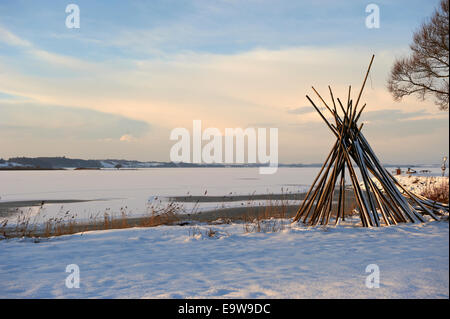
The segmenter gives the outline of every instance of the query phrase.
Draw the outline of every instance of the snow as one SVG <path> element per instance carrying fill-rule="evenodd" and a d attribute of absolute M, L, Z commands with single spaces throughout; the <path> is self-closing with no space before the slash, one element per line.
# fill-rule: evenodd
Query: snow
<path fill-rule="evenodd" d="M 17 167 L 24 167 L 25 165 L 18 163 L 6 161 L 7 162 L 1 163 L 0 164 L 0 168 Z"/>
<path fill-rule="evenodd" d="M 396 176 L 397 181 L 409 191 L 417 194 L 421 194 L 429 187 L 433 185 L 439 186 L 440 185 L 449 183 L 449 177 L 447 176 L 441 177 L 443 176 L 435 176 L 431 177 L 427 176 L 416 176 L 412 175 L 410 176 Z"/>
<path fill-rule="evenodd" d="M 164 163 L 154 162 L 131 162 L 121 161 L 105 160 L 100 162 L 102 166 L 102 167 L 108 169 L 115 168 L 117 164 L 121 164 L 121 168 L 133 168 L 131 169 L 140 168 L 144 168 L 157 167 L 162 165 Z"/>
<path fill-rule="evenodd" d="M 17 239 L 0 240 L 0 298 L 282 298 L 449 298 L 449 224 L 445 221 L 377 228 L 360 228 L 350 221 L 337 227 L 307 228 L 297 224 L 275 233 L 245 233 L 243 224 L 184 226 L 165 226 L 89 232 L 45 239 L 36 242 L 32 239 Z M 0 182 L 0 201 L 67 199 L 83 199 L 92 201 L 67 204 L 45 204 L 43 210 L 47 217 L 60 212 L 61 206 L 76 213 L 78 218 L 92 214 L 114 211 L 126 206 L 130 215 L 143 213 L 149 203 L 171 196 L 204 195 L 206 190 L 208 195 L 243 195 L 306 191 L 320 168 L 279 168 L 275 175 L 259 175 L 257 168 L 154 168 L 136 170 L 52 171 L 2 171 Z M 81 284 L 79 289 L 70 289 L 65 286 L 66 268 L 70 263 L 80 266 Z M 377 264 L 380 269 L 380 288 L 369 289 L 365 285 L 368 264 Z M 237 201 L 220 203 L 201 203 L 197 211 L 237 205 L 249 202 Z M 414 177 L 400 177 L 407 187 L 420 187 L 422 180 L 416 183 Z M 435 166 L 431 175 L 438 175 L 440 168 Z M 264 204 L 264 201 L 253 201 L 254 205 Z M 215 236 L 206 235 L 211 228 Z M 193 204 L 183 203 L 187 209 Z"/>
<path fill-rule="evenodd" d="M 116 168 L 114 167 L 118 164 L 116 162 L 110 161 L 106 162 L 108 161 L 102 161 L 100 162 L 103 167 L 106 168 Z"/>
<path fill-rule="evenodd" d="M 428 188 L 431 186 L 439 186 L 443 184 L 449 184 L 449 176 L 432 176 L 410 175 L 398 175 L 393 177 L 407 190 L 413 193 L 420 195 Z M 372 179 L 379 188 L 382 188 L 382 186 L 378 179 L 374 177 Z M 364 182 L 360 182 L 360 188 L 365 189 Z M 403 189 L 397 185 L 397 188 L 403 193 Z"/>
<path fill-rule="evenodd" d="M 297 224 L 280 232 L 270 233 L 245 233 L 242 224 L 237 224 L 189 227 L 166 226 L 90 232 L 52 238 L 35 243 L 32 239 L 13 239 L 0 241 L 0 298 L 257 298 L 449 298 L 449 223 L 441 221 L 421 224 L 408 224 L 379 228 L 361 228 L 350 225 L 322 228 L 306 228 Z M 67 288 L 64 283 L 68 275 L 65 271 L 68 264 L 77 264 L 80 269 L 80 288 Z M 377 264 L 380 270 L 380 288 L 367 289 L 365 282 L 368 275 L 365 271 L 368 264 Z M 206 233 L 211 227 L 217 234 L 210 238 Z"/>

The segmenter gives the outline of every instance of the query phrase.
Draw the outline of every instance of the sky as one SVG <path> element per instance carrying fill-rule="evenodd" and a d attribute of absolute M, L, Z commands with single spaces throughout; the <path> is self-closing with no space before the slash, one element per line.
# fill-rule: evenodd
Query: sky
<path fill-rule="evenodd" d="M 318 163 L 323 161 L 334 142 L 334 137 L 306 98 L 306 94 L 314 96 L 311 86 L 327 95 L 330 84 L 336 96 L 346 99 L 349 84 L 356 98 L 372 54 L 376 56 L 361 102 L 368 103 L 361 119 L 365 123 L 363 131 L 381 160 L 386 163 L 439 163 L 449 150 L 449 112 L 439 110 L 432 100 L 421 101 L 408 97 L 399 102 L 393 100 L 386 88 L 386 82 L 394 60 L 407 54 L 413 33 L 434 10 L 439 1 L 358 1 L 242 0 L 64 1 L 56 0 L 42 1 L 0 0 L 0 158 L 20 156 L 61 156 L 92 159 L 110 158 L 167 161 L 174 142 L 169 139 L 171 129 L 182 127 L 192 130 L 192 121 L 200 119 L 204 128 L 215 127 L 222 131 L 226 128 L 249 127 L 278 128 L 279 148 L 279 161 L 283 163 Z M 65 8 L 70 2 L 80 7 L 80 28 L 67 29 Z M 375 3 L 380 9 L 380 28 L 366 28 L 366 5 Z"/>

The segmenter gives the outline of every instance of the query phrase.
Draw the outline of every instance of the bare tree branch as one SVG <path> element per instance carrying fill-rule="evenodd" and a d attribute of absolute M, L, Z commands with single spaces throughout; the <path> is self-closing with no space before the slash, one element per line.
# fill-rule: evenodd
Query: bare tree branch
<path fill-rule="evenodd" d="M 424 101 L 427 96 L 432 96 L 436 104 L 443 110 L 448 110 L 449 104 L 449 0 L 441 0 L 440 6 L 435 11 L 432 17 L 421 26 L 413 35 L 413 43 L 409 46 L 412 52 L 409 57 L 401 58 L 395 61 L 387 84 L 388 89 L 393 96 L 395 100 L 401 100 L 404 96 L 413 95 Z"/>

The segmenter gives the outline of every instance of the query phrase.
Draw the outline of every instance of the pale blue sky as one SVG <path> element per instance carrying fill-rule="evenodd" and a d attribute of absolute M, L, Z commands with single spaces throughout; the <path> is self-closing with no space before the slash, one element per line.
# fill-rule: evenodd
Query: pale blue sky
<path fill-rule="evenodd" d="M 407 45 L 411 37 L 411 33 L 426 16 L 431 14 L 437 1 L 382 1 L 372 2 L 380 6 L 381 28 L 377 30 L 369 30 L 364 26 L 365 11 L 368 1 L 334 1 L 330 0 L 306 1 L 284 0 L 216 1 L 200 0 L 188 1 L 184 0 L 120 1 L 75 1 L 81 12 L 81 29 L 68 31 L 64 23 L 66 14 L 64 10 L 69 1 L 51 0 L 43 1 L 3 0 L 0 6 L 1 25 L 20 37 L 40 45 L 41 49 L 58 53 L 93 59 L 106 59 L 112 57 L 148 57 L 152 51 L 163 54 L 187 51 L 219 53 L 233 53 L 247 51 L 256 48 L 277 49 L 286 47 L 305 46 L 368 45 L 380 48 L 401 44 Z M 134 44 L 127 48 L 126 43 Z M 6 50 L 6 54 L 15 52 Z"/>
<path fill-rule="evenodd" d="M 424 103 L 410 98 L 398 103 L 391 100 L 384 85 L 394 58 L 406 53 L 414 30 L 432 13 L 438 1 L 268 1 L 264 0 L 242 1 L 175 0 L 155 1 L 47 1 L 1 0 L 0 5 L 0 157 L 60 155 L 83 157 L 115 157 L 146 160 L 167 160 L 171 143 L 168 137 L 171 129 L 180 126 L 190 128 L 193 119 L 201 119 L 209 125 L 221 128 L 263 124 L 269 124 L 280 129 L 280 162 L 320 162 L 333 138 L 315 114 L 307 111 L 309 106 L 303 95 L 310 94 L 310 84 L 323 91 L 330 82 L 341 91 L 348 83 L 358 87 L 371 54 L 375 52 L 376 58 L 367 93 L 367 134 L 381 151 L 386 162 L 439 162 L 441 156 L 448 153 L 448 113 L 438 111 L 432 100 Z M 68 3 L 78 4 L 81 12 L 81 29 L 67 29 L 65 8 Z M 368 29 L 365 25 L 365 8 L 370 2 L 380 6 L 380 29 Z M 311 138 L 318 136 L 324 140 L 320 143 L 312 143 Z M 422 151 L 416 147 L 417 142 L 426 144 Z M 134 137 L 124 141 L 123 135 Z M 390 145 L 386 140 L 390 135 L 392 140 Z"/>

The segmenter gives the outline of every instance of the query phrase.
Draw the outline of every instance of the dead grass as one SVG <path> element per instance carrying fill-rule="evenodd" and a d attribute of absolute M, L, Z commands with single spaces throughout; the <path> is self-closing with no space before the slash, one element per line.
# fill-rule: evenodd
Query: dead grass
<path fill-rule="evenodd" d="M 269 198 L 264 206 L 260 207 L 248 206 L 248 211 L 244 218 L 243 229 L 245 233 L 258 232 L 266 233 L 271 232 L 277 232 L 281 231 L 285 229 L 287 224 L 291 222 L 290 218 L 287 218 L 286 215 L 288 208 L 288 201 L 284 197 L 280 200 L 273 201 Z"/>
<path fill-rule="evenodd" d="M 65 209 L 62 205 L 57 215 L 46 219 L 46 210 L 45 205 L 40 206 L 37 213 L 33 214 L 32 209 L 22 210 L 17 214 L 15 223 L 4 221 L 0 224 L 0 239 L 22 237 L 45 238 L 97 230 L 122 229 L 134 227 L 153 227 L 163 225 L 185 225 L 191 223 L 191 218 L 199 212 L 199 202 L 195 203 L 189 211 L 179 203 L 173 201 L 166 203 L 156 199 L 146 205 L 146 212 L 142 215 L 137 216 L 126 207 L 120 208 L 119 212 L 113 212 L 109 208 L 104 211 L 89 215 L 87 219 L 81 220 L 77 218 L 77 214 Z M 278 232 L 284 230 L 291 221 L 292 213 L 292 205 L 287 198 L 289 193 L 285 192 L 286 196 L 277 196 L 277 200 L 272 200 L 270 194 L 267 200 L 256 203 L 252 197 L 238 208 L 243 212 L 230 218 L 222 217 L 209 223 L 216 224 L 236 222 L 243 224 L 243 229 L 245 233 L 256 232 Z M 202 235 L 208 237 L 216 237 L 216 233 L 211 227 L 208 232 Z M 198 234 L 196 229 L 192 229 L 189 234 L 193 236 Z M 185 222 L 188 217 L 190 222 Z"/>
<path fill-rule="evenodd" d="M 448 179 L 447 181 L 443 181 L 440 183 L 428 183 L 426 187 L 422 192 L 421 195 L 431 200 L 439 202 L 448 204 L 449 202 L 449 186 Z"/>
<path fill-rule="evenodd" d="M 91 214 L 87 220 L 77 221 L 77 215 L 69 211 L 64 211 L 62 206 L 56 217 L 46 218 L 45 207 L 41 206 L 36 214 L 32 215 L 32 209 L 23 210 L 19 210 L 14 225 L 10 226 L 9 220 L 4 220 L 0 225 L 0 239 L 29 237 L 30 238 L 45 238 L 97 230 L 121 229 L 135 227 L 153 227 L 161 225 L 167 225 L 175 223 L 179 220 L 177 212 L 182 208 L 174 203 L 170 203 L 163 207 L 157 207 L 152 205 L 148 205 L 146 215 L 138 217 L 130 217 L 127 213 L 127 207 L 122 207 L 117 215 L 106 209 L 101 217 L 99 213 L 95 215 Z M 42 223 L 37 222 L 39 218 L 46 220 Z"/>

